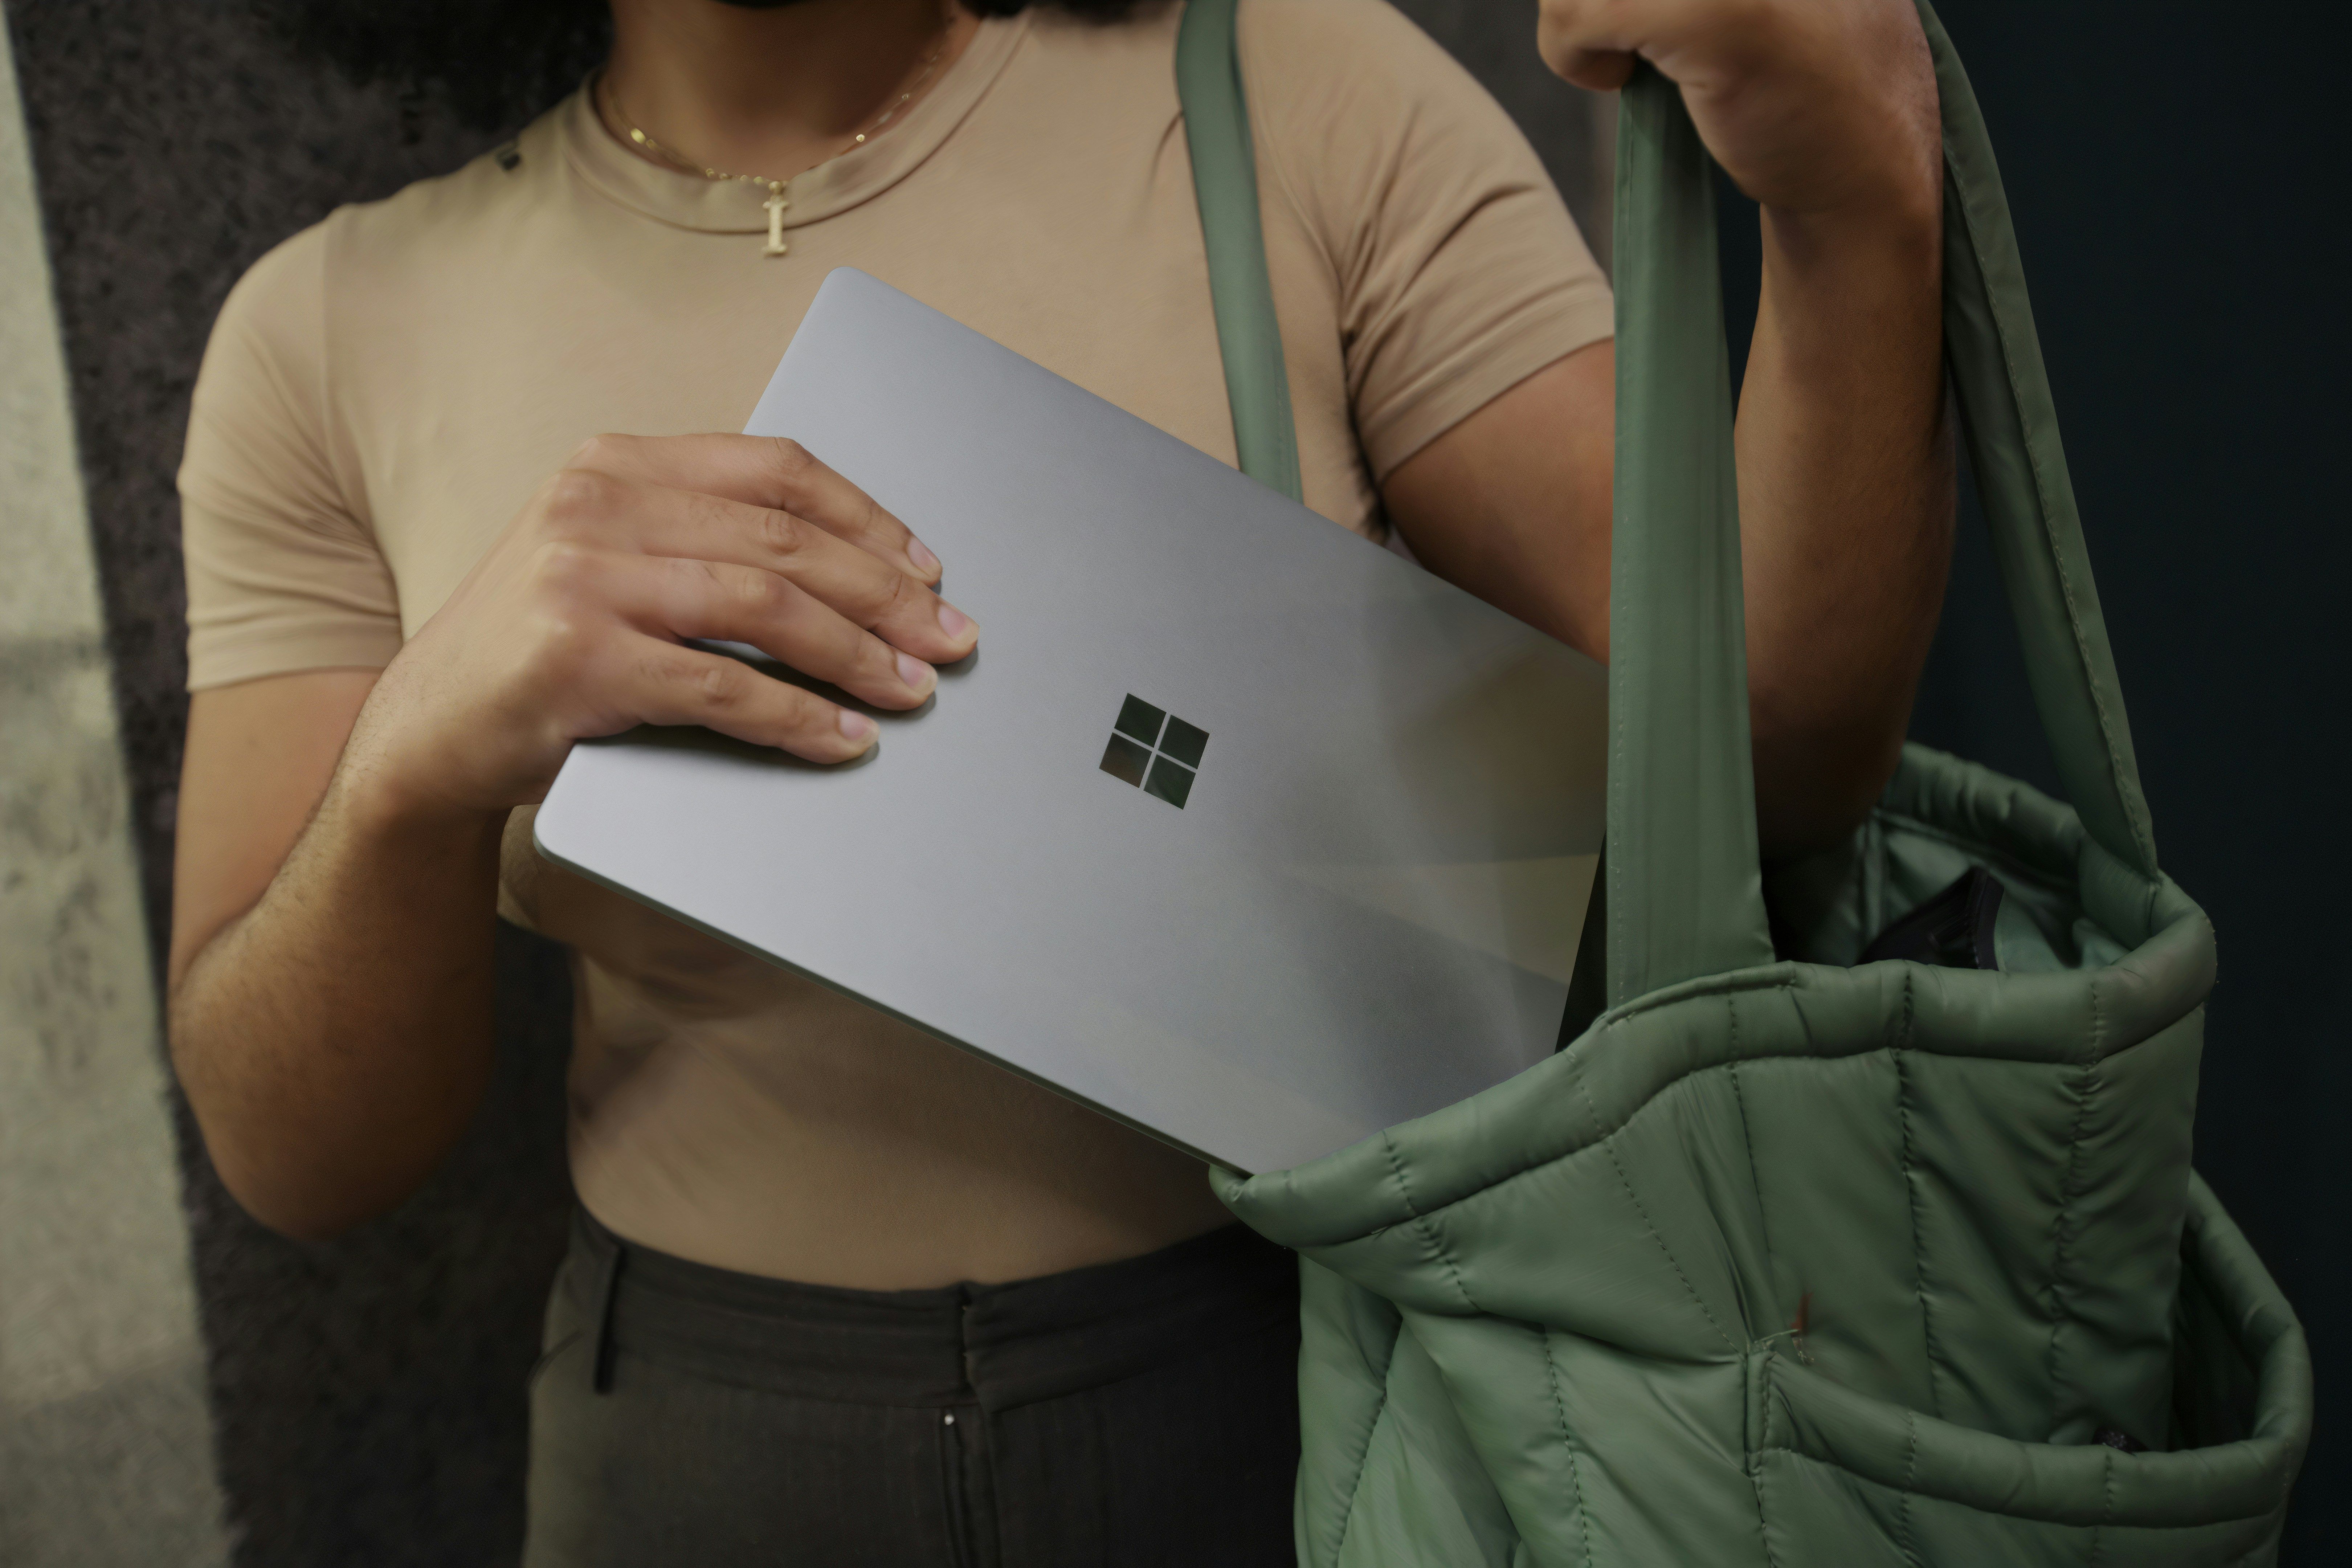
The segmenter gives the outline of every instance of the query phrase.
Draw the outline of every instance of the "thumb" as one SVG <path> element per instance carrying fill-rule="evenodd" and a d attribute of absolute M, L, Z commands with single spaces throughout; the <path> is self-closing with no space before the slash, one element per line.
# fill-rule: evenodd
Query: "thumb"
<path fill-rule="evenodd" d="M 1633 51 L 1574 46 L 1554 35 L 1551 28 L 1539 24 L 1538 48 L 1547 66 L 1556 74 L 1575 86 L 1595 91 L 1610 91 L 1621 89 L 1632 75 L 1637 57 Z"/>

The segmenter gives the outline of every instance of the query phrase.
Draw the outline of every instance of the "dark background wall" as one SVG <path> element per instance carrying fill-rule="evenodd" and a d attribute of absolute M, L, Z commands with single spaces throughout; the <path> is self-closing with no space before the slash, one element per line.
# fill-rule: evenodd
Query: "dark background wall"
<path fill-rule="evenodd" d="M 2344 1023 L 2324 995 L 2352 924 L 2328 892 L 2347 868 L 2328 779 L 2344 777 L 2345 547 L 2336 517 L 2346 321 L 2324 229 L 2334 69 L 2317 5 L 2250 0 L 2227 14 L 2180 4 L 2060 8 L 2014 0 L 1950 0 L 1945 17 L 1975 77 L 2003 161 L 2168 868 L 2212 911 L 2224 945 L 2205 1074 L 2200 1162 L 2305 1312 L 2326 1384 L 2352 1319 L 2352 1281 L 2337 1238 L 2352 1162 L 2332 1124 L 2352 1079 Z M 228 286 L 261 250 L 341 202 L 382 195 L 490 144 L 436 103 L 349 88 L 294 61 L 236 6 L 138 0 L 12 0 L 8 8 L 49 231 L 155 931 L 165 918 L 180 722 L 181 605 L 171 479 L 203 337 Z M 324 1248 L 287 1245 L 244 1220 L 184 1135 L 185 1190 L 210 1360 L 222 1472 L 243 1565 L 463 1564 L 510 1561 L 519 1535 L 520 1382 L 534 1353 L 535 1315 L 562 1239 L 561 1078 L 568 1004 L 555 955 L 511 932 L 501 998 L 501 1080 L 473 1136 L 427 1190 L 387 1221 Z M 2049 784 L 1986 552 L 1969 536 L 1915 728 L 1922 738 Z M 1580 208 L 1594 192 L 1580 101 L 1548 81 L 1531 56 L 1532 0 L 1416 0 L 1405 5 L 1513 108 Z M 2319 1563 L 2352 1526 L 2344 1447 L 2325 1418 L 2298 1508 L 2291 1561 Z M 1754 247 L 1737 223 L 1727 244 L 1736 316 Z"/>

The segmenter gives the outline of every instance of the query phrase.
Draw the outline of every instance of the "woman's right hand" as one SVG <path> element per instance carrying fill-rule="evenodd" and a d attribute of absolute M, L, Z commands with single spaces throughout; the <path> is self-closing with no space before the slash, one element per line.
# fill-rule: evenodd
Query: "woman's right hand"
<path fill-rule="evenodd" d="M 877 739 L 873 720 L 731 658 L 686 646 L 686 638 L 741 642 L 880 709 L 919 707 L 936 687 L 935 665 L 965 658 L 978 640 L 974 623 L 931 591 L 941 565 L 904 524 L 795 443 L 772 437 L 708 435 L 665 437 L 596 437 L 545 481 L 449 597 L 383 671 L 355 723 L 338 781 L 400 817 L 477 817 L 541 800 L 574 742 L 646 724 L 696 724 L 824 763 L 856 757 Z"/>

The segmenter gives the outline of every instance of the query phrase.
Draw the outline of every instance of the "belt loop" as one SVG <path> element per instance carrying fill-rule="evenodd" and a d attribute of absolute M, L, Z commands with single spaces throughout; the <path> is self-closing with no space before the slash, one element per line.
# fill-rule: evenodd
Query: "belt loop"
<path fill-rule="evenodd" d="M 979 1386 L 979 1368 L 975 1358 L 971 1318 L 976 1288 L 970 1282 L 960 1282 L 955 1287 L 957 1332 L 960 1354 L 960 1368 L 966 1389 L 977 1400 L 985 1402 Z"/>
<path fill-rule="evenodd" d="M 602 1394 L 611 1387 L 613 1350 L 611 1331 L 614 1303 L 625 1258 L 625 1245 L 583 1210 L 583 1217 L 594 1247 L 595 1265 L 586 1305 L 589 1316 L 589 1363 L 592 1392 Z"/>

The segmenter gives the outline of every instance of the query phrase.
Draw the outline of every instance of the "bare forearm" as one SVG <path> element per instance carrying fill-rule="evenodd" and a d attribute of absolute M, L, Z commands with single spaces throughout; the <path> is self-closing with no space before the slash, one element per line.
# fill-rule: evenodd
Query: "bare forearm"
<path fill-rule="evenodd" d="M 1759 826 L 1769 853 L 1802 850 L 1844 831 L 1869 805 L 1894 768 L 1949 566 L 1953 462 L 1942 394 L 1938 226 L 1934 212 L 1883 205 L 1860 213 L 1797 217 L 1765 211 L 1763 294 L 1741 399 L 1737 434 Z"/>
<path fill-rule="evenodd" d="M 340 775 L 261 900 L 202 950 L 174 989 L 171 1011 L 172 1053 L 215 1164 L 231 1191 L 263 1222 L 299 1237 L 328 1236 L 394 1205 L 413 1190 L 471 1118 L 490 1061 L 491 960 L 499 822 L 492 817 L 406 823 L 376 807 Z"/>

